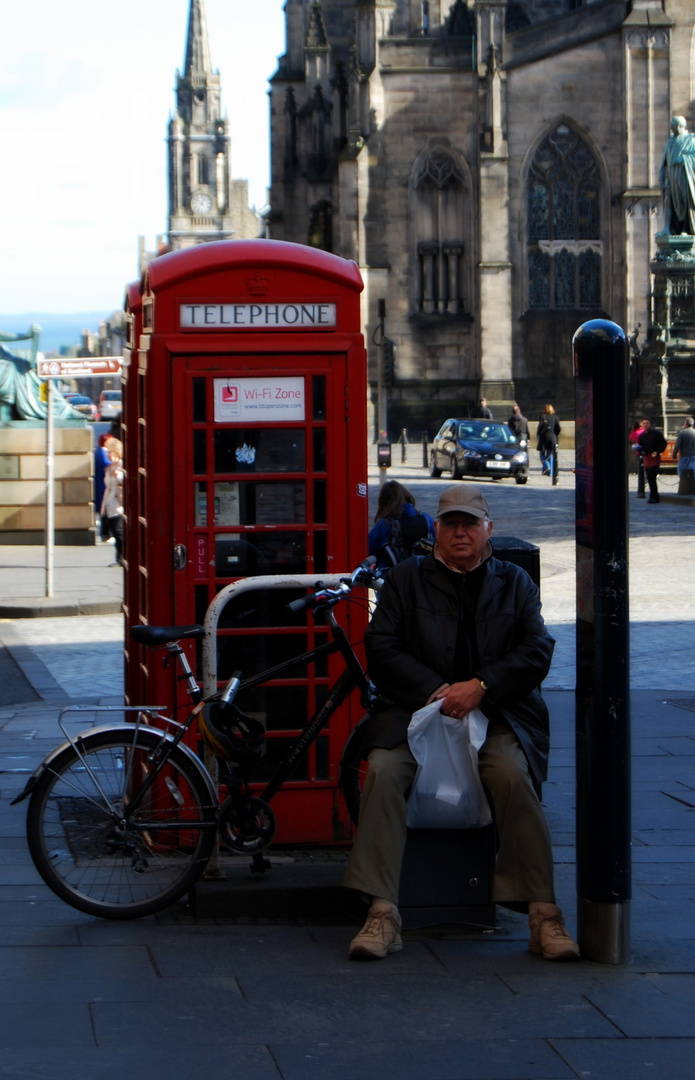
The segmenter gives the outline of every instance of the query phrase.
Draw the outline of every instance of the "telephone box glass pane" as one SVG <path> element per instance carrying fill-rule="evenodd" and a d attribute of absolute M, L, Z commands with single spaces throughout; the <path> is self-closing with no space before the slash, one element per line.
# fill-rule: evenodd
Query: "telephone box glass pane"
<path fill-rule="evenodd" d="M 215 481 L 214 486 L 213 521 L 214 526 L 289 525 L 306 523 L 306 488 L 305 481 L 241 483 L 234 481 Z M 205 484 L 197 484 L 196 489 L 196 525 L 206 525 L 205 500 Z M 197 512 L 200 505 L 202 512 Z"/>
<path fill-rule="evenodd" d="M 317 531 L 314 535 L 314 571 L 317 573 L 327 573 L 327 536 L 326 532 L 321 532 Z"/>
<path fill-rule="evenodd" d="M 313 448 L 314 460 L 313 467 L 315 472 L 326 472 L 326 428 L 316 428 L 313 432 Z"/>
<path fill-rule="evenodd" d="M 195 526 L 206 526 L 208 522 L 207 487 L 207 483 L 197 483 L 195 486 Z"/>
<path fill-rule="evenodd" d="M 326 481 L 322 480 L 315 480 L 313 485 L 314 501 L 314 508 L 313 519 L 315 523 L 320 523 L 325 524 L 327 520 L 326 513 Z"/>
<path fill-rule="evenodd" d="M 245 592 L 230 600 L 222 610 L 218 625 L 221 629 L 237 629 L 275 627 L 290 627 L 295 628 L 306 623 L 306 613 L 298 615 L 288 610 L 287 604 L 306 595 L 306 589 L 259 589 Z"/>
<path fill-rule="evenodd" d="M 206 431 L 202 429 L 193 430 L 193 472 L 198 475 L 205 474 L 207 462 L 206 437 Z"/>
<path fill-rule="evenodd" d="M 217 576 L 233 578 L 261 575 L 304 573 L 306 568 L 306 534 L 294 532 L 274 532 L 270 534 L 261 533 L 235 534 L 219 534 L 215 536 L 215 568 Z"/>
<path fill-rule="evenodd" d="M 279 429 L 217 428 L 214 432 L 214 466 L 216 474 L 272 472 L 306 472 L 305 447 L 305 434 L 303 429 Z"/>
<path fill-rule="evenodd" d="M 228 680 L 235 669 L 243 670 L 244 678 L 248 678 L 270 668 L 305 654 L 308 648 L 306 634 L 282 634 L 219 636 L 217 640 L 218 662 L 217 676 L 219 681 Z M 280 675 L 284 679 L 306 679 L 308 672 L 308 664 L 301 664 Z"/>
<path fill-rule="evenodd" d="M 263 722 L 267 730 L 300 731 L 306 726 L 308 718 L 308 701 L 307 686 L 261 686 L 240 692 L 235 702 L 242 711 L 250 714 Z"/>
<path fill-rule="evenodd" d="M 206 378 L 195 378 L 192 380 L 193 386 L 193 421 L 199 423 L 205 423 L 207 419 L 206 386 Z"/>
<path fill-rule="evenodd" d="M 312 399 L 313 403 L 312 414 L 314 420 L 326 420 L 326 380 L 324 375 L 316 375 L 312 377 Z"/>

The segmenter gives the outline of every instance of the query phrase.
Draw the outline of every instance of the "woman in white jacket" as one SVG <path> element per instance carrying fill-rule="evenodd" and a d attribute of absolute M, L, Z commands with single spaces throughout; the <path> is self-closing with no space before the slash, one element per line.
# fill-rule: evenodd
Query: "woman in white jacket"
<path fill-rule="evenodd" d="M 123 506 L 123 488 L 124 472 L 122 464 L 122 443 L 114 437 L 105 442 L 105 447 L 109 454 L 111 463 L 105 472 L 105 487 L 101 507 L 102 520 L 107 522 L 109 535 L 115 539 L 115 563 L 110 565 L 122 566 Z"/>

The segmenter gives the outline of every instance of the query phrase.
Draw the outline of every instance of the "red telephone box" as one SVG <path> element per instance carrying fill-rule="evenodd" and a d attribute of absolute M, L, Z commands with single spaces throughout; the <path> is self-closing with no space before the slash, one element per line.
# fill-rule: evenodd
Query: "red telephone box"
<path fill-rule="evenodd" d="M 361 279 L 357 265 L 316 249 L 283 242 L 260 240 L 210 243 L 164 256 L 150 263 L 140 288 L 130 288 L 127 300 L 131 342 L 126 354 L 123 429 L 126 476 L 124 548 L 126 618 L 128 625 L 201 623 L 215 594 L 235 579 L 260 575 L 324 574 L 351 570 L 367 555 L 367 494 L 366 357 L 360 326 Z M 285 606 L 301 592 L 282 589 L 247 592 L 224 607 L 218 631 L 218 678 L 223 681 L 238 667 L 248 676 L 325 641 L 325 628 L 308 616 L 291 615 Z M 337 792 L 338 764 L 347 734 L 362 712 L 354 694 L 314 746 L 301 771 L 276 798 L 280 842 L 328 842 L 346 834 L 347 816 Z M 239 706 L 264 721 L 269 734 L 262 781 L 305 723 L 339 669 L 340 660 L 330 656 L 328 663 L 246 693 Z M 188 703 L 159 655 L 126 641 L 126 693 L 129 701 L 162 704 L 187 712 Z M 344 604 L 339 614 L 353 641 L 360 639 L 366 615 L 355 605 Z"/>

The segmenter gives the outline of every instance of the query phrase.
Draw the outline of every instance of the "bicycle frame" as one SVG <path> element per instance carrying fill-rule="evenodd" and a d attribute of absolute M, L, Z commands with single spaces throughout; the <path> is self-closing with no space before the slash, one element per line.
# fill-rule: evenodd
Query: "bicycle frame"
<path fill-rule="evenodd" d="M 373 693 L 368 679 L 342 627 L 331 610 L 327 608 L 326 617 L 332 636 L 332 640 L 241 682 L 239 692 L 264 683 L 296 667 L 315 662 L 318 658 L 340 652 L 346 664 L 345 669 L 330 688 L 326 699 L 311 718 L 288 753 L 278 766 L 270 780 L 260 794 L 260 798 L 267 802 L 273 797 L 303 757 L 338 708 L 355 688 L 359 688 L 362 706 L 367 712 L 371 707 Z"/>
<path fill-rule="evenodd" d="M 238 693 L 263 684 L 298 667 L 313 663 L 319 659 L 340 652 L 347 666 L 330 687 L 326 699 L 312 716 L 259 795 L 265 802 L 269 802 L 282 786 L 336 711 L 354 689 L 359 689 L 362 706 L 367 712 L 371 708 L 374 692 L 344 629 L 337 620 L 330 606 L 325 606 L 326 620 L 332 639 L 243 681 L 234 673 L 220 694 L 220 698 L 231 703 Z M 128 807 L 128 818 L 138 809 L 160 771 L 167 763 L 175 748 L 179 746 L 205 702 L 184 651 L 178 641 L 166 645 L 168 654 L 176 660 L 195 705 L 184 722 L 174 721 L 163 713 L 161 706 L 67 706 L 60 712 L 59 725 L 66 738 L 84 762 L 79 743 L 80 736 L 71 736 L 62 719 L 67 712 L 130 712 L 138 714 L 138 719 L 132 727 L 135 734 L 143 716 L 151 717 L 156 731 L 159 722 L 176 729 L 173 733 L 160 728 L 162 740 L 152 755 L 153 771 L 142 785 Z M 213 791 L 214 783 L 201 759 L 188 750 L 205 775 Z M 190 828 L 208 828 L 205 823 L 191 821 Z M 92 776 L 95 787 L 99 787 L 98 777 Z"/>

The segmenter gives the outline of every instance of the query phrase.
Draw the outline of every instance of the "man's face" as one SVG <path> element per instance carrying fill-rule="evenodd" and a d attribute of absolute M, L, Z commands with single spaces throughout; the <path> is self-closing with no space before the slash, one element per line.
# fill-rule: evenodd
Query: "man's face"
<path fill-rule="evenodd" d="M 646 431 L 650 430 L 651 426 L 651 422 L 649 420 L 645 419 L 642 422 L 642 426 L 644 431 Z"/>
<path fill-rule="evenodd" d="M 459 512 L 452 512 L 435 521 L 435 531 L 440 554 L 447 564 L 463 572 L 467 572 L 477 566 L 481 559 L 493 524 L 487 519 L 477 518 L 470 514 Z"/>
<path fill-rule="evenodd" d="M 682 134 L 685 129 L 683 122 L 681 118 L 673 117 L 671 124 L 671 129 L 674 135 L 678 137 Z"/>

